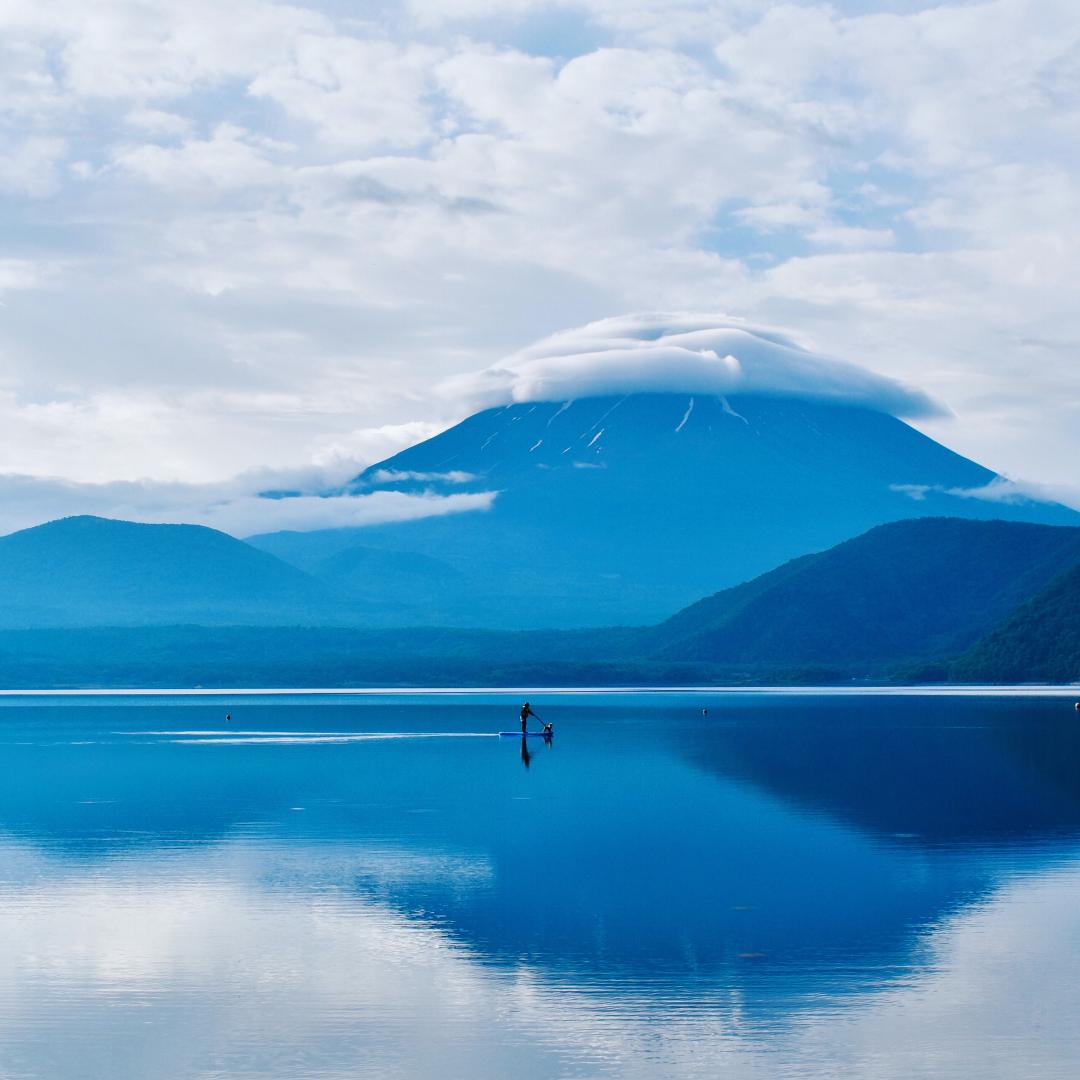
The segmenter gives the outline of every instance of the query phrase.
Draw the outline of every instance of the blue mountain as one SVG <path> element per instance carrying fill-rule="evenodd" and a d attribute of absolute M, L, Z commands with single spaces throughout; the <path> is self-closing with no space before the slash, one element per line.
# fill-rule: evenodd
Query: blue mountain
<path fill-rule="evenodd" d="M 1077 525 L 1080 515 L 1057 504 L 1029 500 L 1003 501 L 980 497 L 998 476 L 936 442 L 895 417 L 864 407 L 780 397 L 634 394 L 559 402 L 514 404 L 477 413 L 461 423 L 362 472 L 349 486 L 350 492 L 498 492 L 490 509 L 369 527 L 252 537 L 248 542 L 314 573 L 326 586 L 372 600 L 355 568 L 371 557 L 348 558 L 350 548 L 396 553 L 417 571 L 398 575 L 397 605 L 383 611 L 383 625 L 401 621 L 401 610 L 424 610 L 431 624 L 526 628 L 655 623 L 702 597 L 752 578 L 797 556 L 821 551 L 883 523 L 912 517 L 941 516 Z"/>
<path fill-rule="evenodd" d="M 951 666 L 950 675 L 955 681 L 1074 683 L 1080 682 L 1080 561 L 1010 614 L 983 639 Z"/>
<path fill-rule="evenodd" d="M 896 667 L 901 661 L 938 660 L 959 655 L 1001 620 L 1070 571 L 1080 568 L 1080 528 L 999 521 L 984 522 L 952 518 L 928 518 L 889 523 L 819 554 L 804 556 L 750 581 L 699 601 L 643 634 L 644 654 L 681 661 L 708 661 L 730 669 L 741 664 L 756 669 L 818 664 L 867 674 Z"/>
<path fill-rule="evenodd" d="M 341 602 L 313 577 L 213 530 L 74 518 L 0 538 L 0 580 L 8 603 L 0 611 L 0 687 L 98 685 L 102 686 L 609 685 L 886 680 L 1068 681 L 1080 674 L 1080 528 L 1014 522 L 927 518 L 889 523 L 824 552 L 797 558 L 754 579 L 705 598 L 655 626 L 519 631 L 426 627 L 371 628 L 370 608 Z M 392 592 L 425 571 L 437 582 L 444 578 L 442 563 L 413 556 L 370 558 L 362 551 L 320 557 L 312 567 L 370 573 Z"/>
<path fill-rule="evenodd" d="M 210 625 L 324 622 L 342 617 L 336 597 L 317 580 L 293 566 L 214 529 L 191 525 L 144 524 L 78 515 L 0 537 L 0 627 L 122 626 L 191 623 Z"/>

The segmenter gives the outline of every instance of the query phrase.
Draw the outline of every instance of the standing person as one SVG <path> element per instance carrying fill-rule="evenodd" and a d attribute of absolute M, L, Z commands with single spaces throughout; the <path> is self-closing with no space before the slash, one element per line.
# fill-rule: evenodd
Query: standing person
<path fill-rule="evenodd" d="M 531 708 L 530 704 L 527 700 L 521 708 L 520 715 L 521 729 L 523 736 L 527 730 L 527 721 L 530 716 L 535 717 L 539 720 L 539 718 Z"/>

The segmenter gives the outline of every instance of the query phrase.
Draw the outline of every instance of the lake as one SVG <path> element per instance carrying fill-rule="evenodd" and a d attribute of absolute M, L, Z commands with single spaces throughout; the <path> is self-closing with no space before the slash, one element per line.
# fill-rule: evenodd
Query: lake
<path fill-rule="evenodd" d="M 832 693 L 790 692 L 532 693 L 533 708 L 557 731 L 551 743 L 493 735 L 514 726 L 523 694 L 9 695 L 0 698 L 0 1077 L 116 1080 L 185 1077 L 302 1078 L 575 1078 L 1076 1077 L 1080 1068 L 1080 725 L 1073 692 L 1063 693 Z"/>

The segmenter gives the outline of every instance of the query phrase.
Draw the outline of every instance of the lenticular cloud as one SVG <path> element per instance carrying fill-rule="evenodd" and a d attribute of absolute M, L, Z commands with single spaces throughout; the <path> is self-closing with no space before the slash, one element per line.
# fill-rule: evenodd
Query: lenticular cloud
<path fill-rule="evenodd" d="M 510 356 L 486 370 L 451 380 L 447 389 L 486 407 L 514 402 L 553 401 L 627 393 L 768 394 L 849 403 L 908 418 L 941 415 L 946 411 L 925 393 L 853 364 L 809 351 L 781 333 L 731 317 L 680 313 L 653 313 L 610 318 L 550 336 Z"/>

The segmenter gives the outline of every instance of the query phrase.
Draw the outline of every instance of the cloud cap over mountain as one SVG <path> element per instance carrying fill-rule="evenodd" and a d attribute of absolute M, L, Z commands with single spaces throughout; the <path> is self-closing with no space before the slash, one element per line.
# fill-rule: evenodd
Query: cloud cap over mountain
<path fill-rule="evenodd" d="M 636 392 L 708 394 L 762 394 L 849 403 L 909 419 L 948 415 L 948 410 L 924 392 L 855 364 L 812 352 L 781 332 L 726 315 L 679 312 L 624 314 L 551 335 L 504 359 L 488 369 L 448 380 L 444 388 L 481 406 L 538 401 L 556 401 Z"/>

